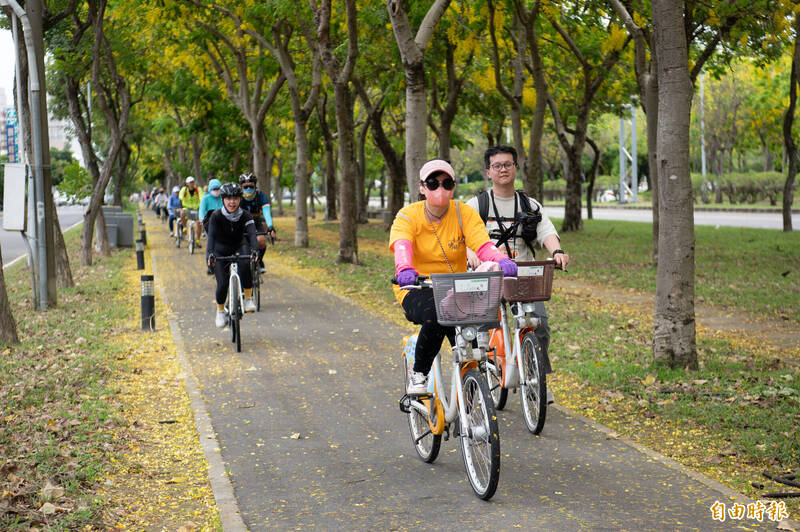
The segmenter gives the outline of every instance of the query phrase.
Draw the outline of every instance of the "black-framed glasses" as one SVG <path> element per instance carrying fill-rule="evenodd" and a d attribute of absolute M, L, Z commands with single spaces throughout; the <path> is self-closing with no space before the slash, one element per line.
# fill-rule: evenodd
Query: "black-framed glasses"
<path fill-rule="evenodd" d="M 509 170 L 510 169 L 517 166 L 518 165 L 514 162 L 508 161 L 504 163 L 494 163 L 490 165 L 490 168 L 495 171 L 499 171 L 503 169 Z"/>
<path fill-rule="evenodd" d="M 453 178 L 447 177 L 440 182 L 434 177 L 432 176 L 424 180 L 423 183 L 427 189 L 432 191 L 437 190 L 440 184 L 441 184 L 445 190 L 449 191 L 455 189 L 455 182 Z"/>

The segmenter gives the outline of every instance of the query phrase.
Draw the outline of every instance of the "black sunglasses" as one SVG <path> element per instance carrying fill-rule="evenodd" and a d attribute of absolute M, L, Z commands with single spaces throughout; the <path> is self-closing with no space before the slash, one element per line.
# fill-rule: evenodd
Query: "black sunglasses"
<path fill-rule="evenodd" d="M 439 188 L 440 183 L 435 177 L 431 176 L 424 180 L 423 183 L 427 189 L 433 191 Z M 448 177 L 441 181 L 441 184 L 445 190 L 453 190 L 455 186 L 455 182 L 453 178 Z"/>

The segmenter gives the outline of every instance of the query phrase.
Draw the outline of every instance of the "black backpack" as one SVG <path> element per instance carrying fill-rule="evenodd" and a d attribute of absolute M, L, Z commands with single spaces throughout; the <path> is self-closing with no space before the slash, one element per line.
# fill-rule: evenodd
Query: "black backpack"
<path fill-rule="evenodd" d="M 502 222 L 511 222 L 510 226 L 503 231 L 496 245 L 504 244 L 510 257 L 511 253 L 508 241 L 512 238 L 516 238 L 517 228 L 521 226 L 521 237 L 534 256 L 535 252 L 532 243 L 536 240 L 538 223 L 543 219 L 538 205 L 534 211 L 529 198 L 523 190 L 516 190 L 515 195 L 519 197 L 520 212 L 516 212 L 516 203 L 514 218 L 499 217 L 499 214 L 492 200 L 495 217 L 489 218 L 490 199 L 493 200 L 493 193 L 485 190 L 478 195 L 478 212 L 484 224 L 490 219 L 496 221 L 502 227 Z"/>

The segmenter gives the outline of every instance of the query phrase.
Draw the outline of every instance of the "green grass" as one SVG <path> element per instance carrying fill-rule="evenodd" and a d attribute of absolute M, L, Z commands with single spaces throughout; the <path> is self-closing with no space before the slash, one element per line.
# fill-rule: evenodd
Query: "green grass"
<path fill-rule="evenodd" d="M 603 390 L 616 390 L 630 398 L 641 412 L 652 412 L 670 419 L 700 424 L 720 438 L 729 443 L 738 454 L 754 461 L 766 463 L 773 460 L 778 468 L 795 468 L 800 461 L 800 373 L 798 369 L 765 357 L 759 357 L 729 342 L 702 337 L 697 340 L 701 367 L 696 373 L 652 363 L 651 346 L 652 325 L 649 320 L 638 320 L 597 310 L 590 312 L 575 305 L 575 301 L 556 297 L 549 304 L 550 316 L 558 316 L 553 332 L 551 353 L 555 367 L 569 372 Z"/>
<path fill-rule="evenodd" d="M 48 478 L 65 489 L 64 498 L 53 504 L 70 507 L 75 510 L 50 516 L 48 526 L 55 530 L 80 528 L 89 525 L 102 528 L 102 503 L 90 494 L 91 488 L 104 474 L 109 457 L 118 449 L 121 442 L 114 441 L 112 429 L 118 424 L 113 398 L 115 393 L 112 372 L 123 365 L 121 348 L 106 343 L 104 339 L 129 318 L 125 306 L 106 304 L 125 283 L 119 270 L 130 254 L 117 252 L 110 257 L 98 259 L 93 268 L 76 268 L 77 260 L 73 259 L 76 287 L 59 289 L 57 307 L 43 313 L 31 311 L 29 275 L 23 263 L 6 271 L 5 279 L 21 342 L 14 346 L 2 346 L 3 355 L 0 359 L 0 418 L 0 455 L 8 458 L 13 465 L 15 479 L 0 474 L 0 489 L 14 494 L 9 501 L 23 512 L 0 515 L 0 530 L 25 529 L 43 521 L 35 512 L 44 501 L 38 495 Z M 68 249 L 77 251 L 80 231 L 75 229 L 65 235 Z"/>
<path fill-rule="evenodd" d="M 698 301 L 800 321 L 800 232 L 787 233 L 775 230 L 727 227 L 695 226 L 695 270 L 696 276 L 695 291 Z M 649 224 L 633 222 L 594 220 L 584 220 L 584 231 L 561 235 L 563 246 L 571 255 L 570 277 L 605 284 L 651 292 L 656 288 L 656 268 L 652 261 L 652 230 Z"/>

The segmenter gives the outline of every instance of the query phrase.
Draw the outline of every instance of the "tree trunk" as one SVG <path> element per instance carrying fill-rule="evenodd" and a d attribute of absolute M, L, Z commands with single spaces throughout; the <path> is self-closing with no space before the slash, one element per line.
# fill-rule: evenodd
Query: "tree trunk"
<path fill-rule="evenodd" d="M 14 318 L 8 298 L 6 285 L 4 277 L 2 259 L 2 255 L 0 252 L 0 344 L 4 345 L 17 344 L 19 341 L 16 322 Z"/>
<path fill-rule="evenodd" d="M 600 156 L 599 148 L 594 141 L 587 137 L 587 142 L 591 147 L 593 151 L 593 161 L 588 181 L 586 194 L 587 212 L 587 219 L 593 219 L 592 208 L 592 203 L 595 180 L 598 169 Z"/>
<path fill-rule="evenodd" d="M 317 104 L 317 110 L 321 132 L 322 132 L 324 151 L 324 165 L 323 178 L 325 186 L 326 203 L 325 220 L 328 221 L 336 220 L 337 216 L 336 201 L 336 168 L 334 144 L 333 136 L 327 121 L 327 94 L 323 94 Z"/>
<path fill-rule="evenodd" d="M 356 202 L 356 176 L 358 171 L 356 167 L 353 113 L 353 98 L 349 86 L 349 81 L 334 83 L 334 96 L 337 121 L 339 156 L 339 166 L 341 177 L 340 197 L 341 215 L 339 252 L 337 258 L 337 263 L 349 263 L 358 264 L 357 217 L 358 206 Z"/>
<path fill-rule="evenodd" d="M 433 34 L 435 28 L 450 3 L 450 0 L 437 0 L 429 7 L 416 33 L 413 33 L 403 3 L 399 0 L 387 0 L 387 7 L 391 20 L 393 31 L 404 68 L 406 84 L 406 130 L 405 134 L 406 144 L 405 163 L 410 203 L 418 200 L 419 192 L 418 182 L 419 170 L 427 159 L 427 101 L 424 60 L 424 52 Z"/>
<path fill-rule="evenodd" d="M 306 199 L 311 193 L 309 170 L 309 160 L 310 154 L 307 132 L 307 125 L 304 119 L 295 114 L 295 137 L 296 159 L 295 169 L 296 189 L 298 199 L 295 214 L 295 246 L 306 248 L 309 244 L 308 213 Z"/>
<path fill-rule="evenodd" d="M 562 227 L 562 232 L 577 231 L 582 230 L 582 210 L 581 203 L 582 173 L 581 162 L 582 148 L 579 153 L 577 149 L 574 145 L 566 153 L 567 167 L 565 199 L 565 212 Z"/>
<path fill-rule="evenodd" d="M 192 153 L 192 159 L 194 175 L 198 186 L 205 182 L 202 173 L 201 159 L 202 153 L 202 148 L 197 135 L 192 135 L 191 139 Z"/>
<path fill-rule="evenodd" d="M 659 177 L 658 154 L 659 108 L 658 98 L 659 93 L 657 71 L 657 54 L 653 53 L 651 57 L 651 69 L 655 70 L 648 78 L 645 90 L 647 103 L 646 108 L 648 159 L 648 182 L 651 192 L 652 209 L 653 251 L 652 256 L 654 265 L 658 264 L 658 237 L 660 224 L 659 211 Z"/>
<path fill-rule="evenodd" d="M 120 206 L 122 205 L 122 191 L 126 176 L 130 160 L 131 152 L 129 145 L 125 142 L 123 142 L 118 159 L 118 172 L 114 179 L 113 188 L 113 205 Z"/>
<path fill-rule="evenodd" d="M 56 271 L 58 287 L 63 288 L 75 286 L 71 270 L 68 253 L 66 247 L 58 216 L 53 216 L 54 230 L 54 236 L 56 240 Z"/>
<path fill-rule="evenodd" d="M 358 153 L 357 163 L 356 196 L 358 212 L 358 223 L 365 224 L 368 222 L 368 204 L 369 198 L 368 189 L 366 185 L 366 141 L 370 122 L 366 120 L 359 134 L 357 147 Z"/>
<path fill-rule="evenodd" d="M 784 116 L 783 125 L 784 145 L 788 160 L 787 176 L 784 185 L 783 191 L 782 210 L 783 230 L 791 232 L 793 228 L 791 210 L 793 202 L 794 184 L 797 171 L 797 163 L 798 157 L 797 148 L 792 135 L 792 130 L 797 97 L 797 88 L 800 81 L 800 33 L 800 15 L 795 15 L 795 39 L 790 80 L 790 96 L 789 105 Z"/>
<path fill-rule="evenodd" d="M 694 306 L 694 253 L 695 245 L 692 194 L 689 166 L 690 113 L 693 89 L 688 70 L 688 51 L 683 16 L 683 3 L 679 0 L 654 0 L 653 15 L 658 63 L 659 95 L 658 167 L 660 179 L 659 196 L 660 217 L 658 270 L 654 319 L 654 359 L 668 363 L 671 367 L 698 368 Z"/>
<path fill-rule="evenodd" d="M 406 146 L 405 161 L 405 171 L 409 195 L 409 204 L 419 200 L 418 184 L 419 180 L 419 170 L 428 159 L 427 154 L 427 104 L 424 67 L 421 60 L 418 64 L 406 65 L 406 121 L 405 142 Z"/>
<path fill-rule="evenodd" d="M 251 132 L 251 138 L 253 149 L 253 172 L 257 179 L 259 188 L 269 197 L 271 192 L 271 184 L 269 180 L 270 170 L 267 166 L 267 144 L 265 131 L 262 123 L 250 122 Z"/>

